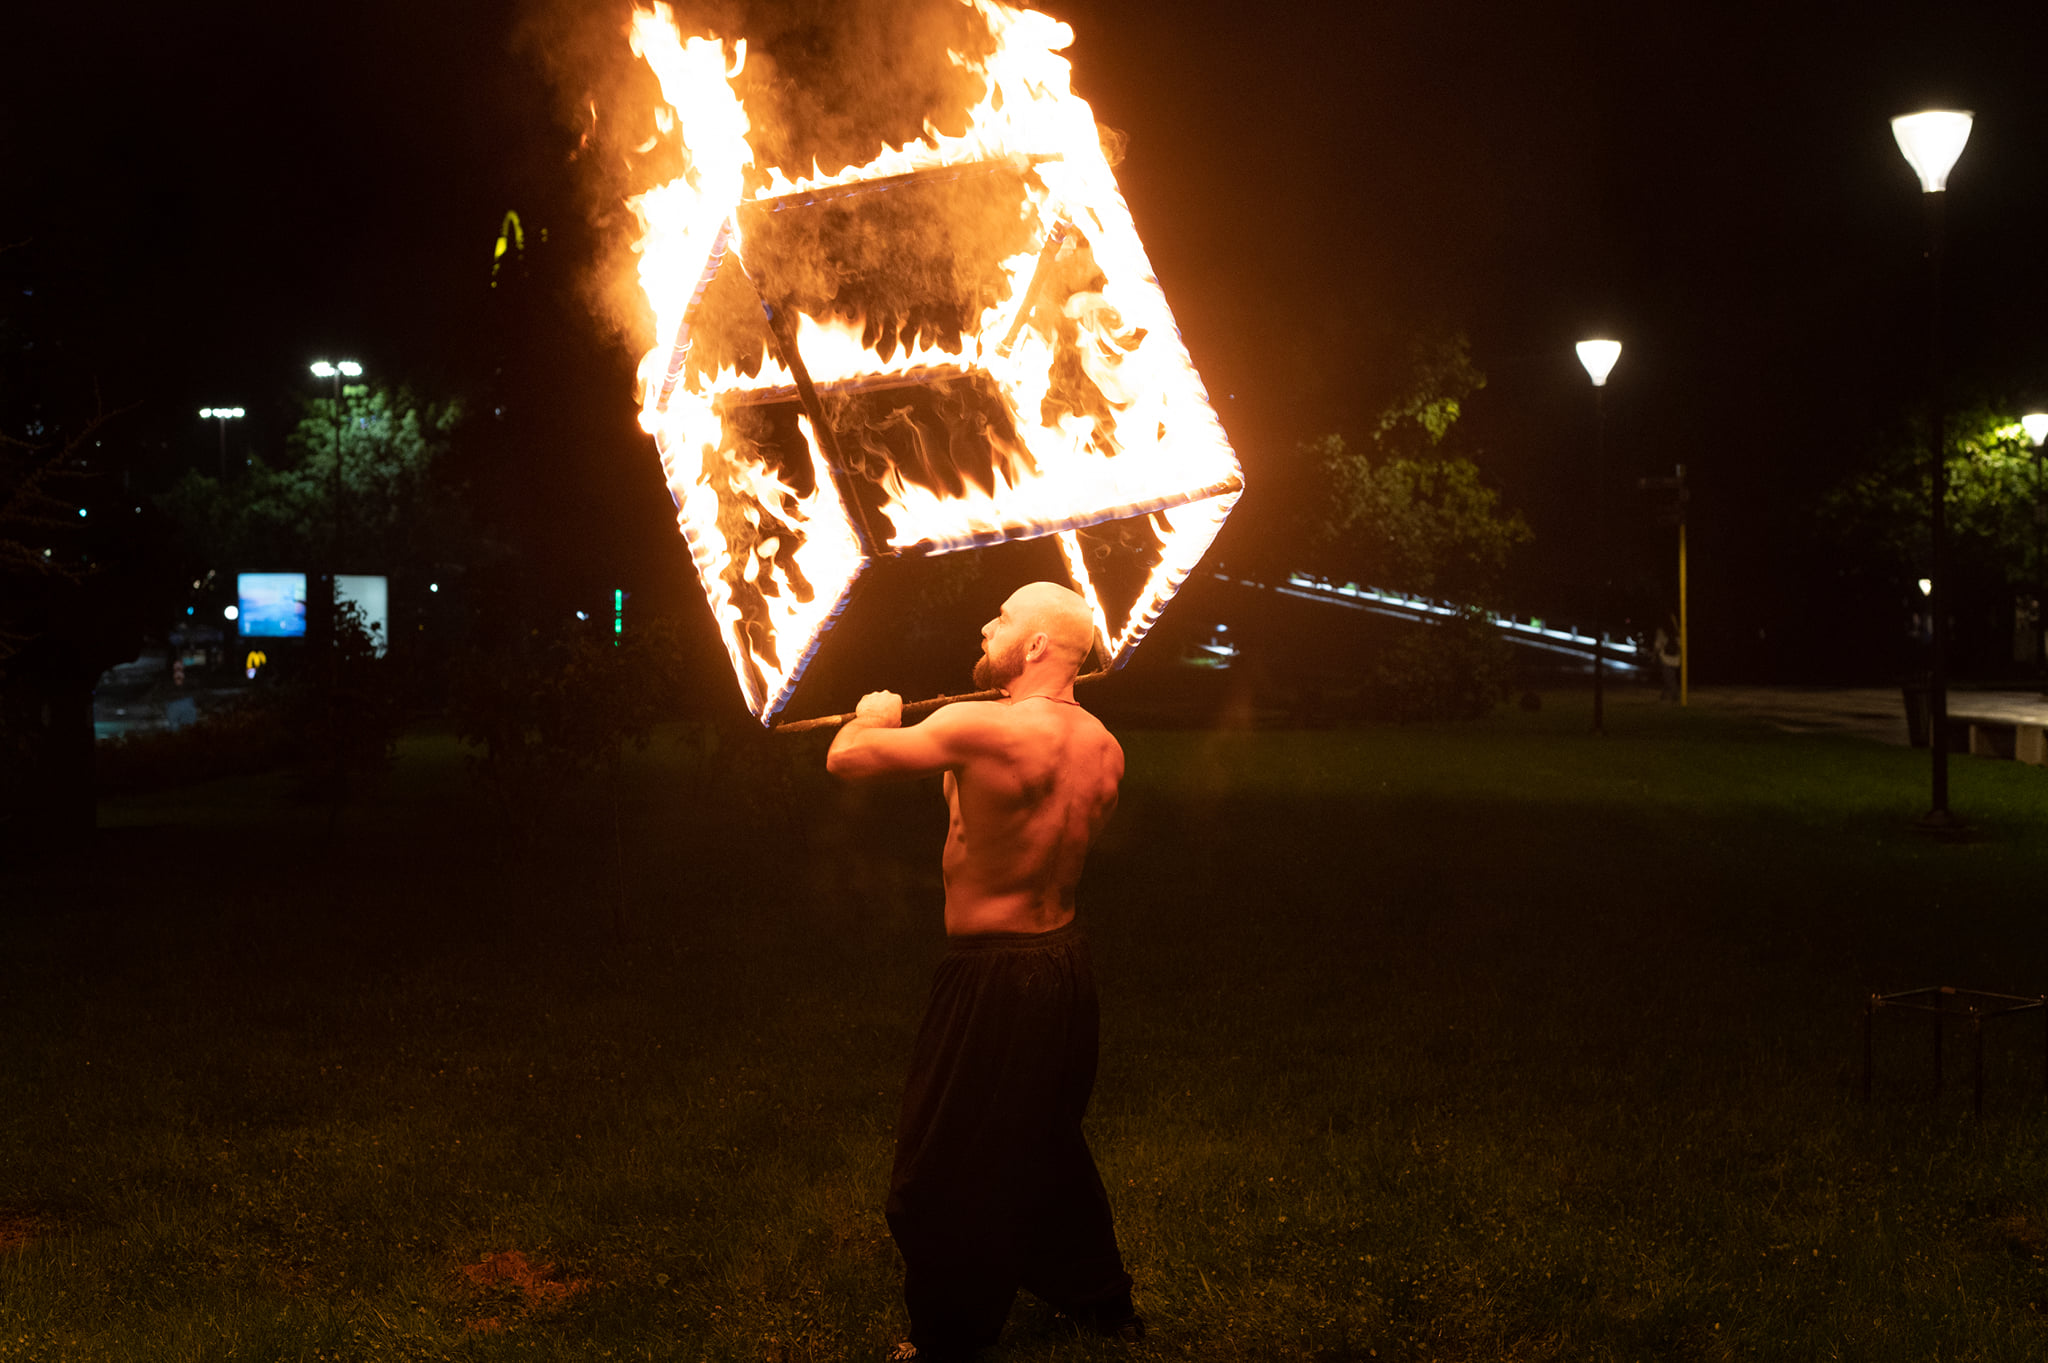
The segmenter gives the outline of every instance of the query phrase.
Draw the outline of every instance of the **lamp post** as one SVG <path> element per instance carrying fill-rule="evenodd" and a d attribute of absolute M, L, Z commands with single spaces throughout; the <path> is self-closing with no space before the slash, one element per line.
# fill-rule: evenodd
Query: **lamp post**
<path fill-rule="evenodd" d="M 228 421 L 243 418 L 246 411 L 240 407 L 226 408 L 214 407 L 200 409 L 198 415 L 204 419 L 212 419 L 218 421 L 220 436 L 220 476 L 223 482 L 226 476 L 226 433 Z"/>
<path fill-rule="evenodd" d="M 1967 111 L 1932 110 L 1896 117 L 1890 122 L 1897 144 L 1918 178 L 1926 208 L 1930 278 L 1929 315 L 1929 379 L 1932 475 L 1930 512 L 1932 579 L 1928 602 L 1933 624 L 1929 703 L 1932 805 L 1922 822 L 1932 828 L 1948 828 L 1956 823 L 1948 808 L 1947 691 L 1947 595 L 1950 583 L 1947 570 L 1945 434 L 1943 401 L 1942 306 L 1943 227 L 1947 178 L 1968 140 L 1973 118 Z"/>
<path fill-rule="evenodd" d="M 2032 513 L 2034 540 L 2031 577 L 2033 586 L 2033 613 L 2031 623 L 2037 676 L 2048 676 L 2048 641 L 2043 638 L 2043 598 L 2048 595 L 2048 583 L 2044 583 L 2042 538 L 2044 521 L 2048 521 L 2048 504 L 2043 495 L 2043 446 L 2048 440 L 2048 413 L 2035 412 L 2022 416 L 2021 425 L 2034 451 L 2035 480 L 2035 497 Z"/>
<path fill-rule="evenodd" d="M 1602 501 L 1604 484 L 1604 386 L 1621 353 L 1621 343 L 1610 339 L 1589 339 L 1576 343 L 1576 352 L 1595 389 L 1596 423 L 1593 512 L 1595 553 L 1599 560 L 1599 573 L 1596 577 L 1596 604 L 1598 613 L 1603 621 L 1608 604 L 1604 588 L 1607 565 Z M 1596 621 L 1595 630 L 1593 689 L 1593 732 L 1604 734 L 1604 623 Z"/>
<path fill-rule="evenodd" d="M 345 390 L 342 379 L 360 377 L 363 366 L 352 360 L 330 361 L 318 360 L 309 367 L 314 376 L 332 381 L 334 440 L 334 467 L 331 484 L 333 527 L 326 599 L 325 640 L 328 658 L 329 693 L 327 701 L 332 729 L 328 739 L 332 749 L 331 799 L 328 828 L 331 839 L 340 808 L 346 769 L 343 746 L 339 738 L 344 700 L 340 668 L 339 593 L 339 570 L 343 563 L 343 425 L 342 402 Z"/>
<path fill-rule="evenodd" d="M 323 359 L 311 363 L 310 370 L 314 376 L 332 380 L 334 465 L 331 479 L 330 510 L 333 523 L 332 529 L 327 602 L 328 623 L 326 633 L 330 653 L 338 660 L 338 633 L 336 628 L 339 600 L 338 579 L 343 550 L 343 419 L 342 415 L 343 379 L 359 377 L 364 370 L 358 362 L 351 360 L 332 362 Z"/>
<path fill-rule="evenodd" d="M 342 473 L 343 451 L 342 432 L 343 428 L 342 401 L 344 392 L 342 379 L 359 377 L 363 372 L 361 364 L 352 360 L 333 362 L 319 360 L 311 363 L 310 370 L 314 376 L 332 380 L 332 411 L 334 438 L 334 464 L 331 482 L 331 511 L 334 521 L 334 557 L 338 560 L 334 570 L 338 572 L 341 542 L 343 482 Z"/>

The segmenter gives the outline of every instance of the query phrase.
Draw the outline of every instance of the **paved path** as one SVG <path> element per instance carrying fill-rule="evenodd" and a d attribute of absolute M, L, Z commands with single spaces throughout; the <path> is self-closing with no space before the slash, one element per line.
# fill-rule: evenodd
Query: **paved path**
<path fill-rule="evenodd" d="M 1693 688 L 1690 701 L 1696 706 L 1749 716 L 1791 732 L 1846 733 L 1904 746 L 1909 740 L 1902 690 L 1898 687 L 1854 688 L 1788 688 L 1719 686 Z M 2048 699 L 2034 691 L 1952 690 L 1948 707 L 1952 718 L 1989 720 L 2001 723 L 2048 725 Z"/>

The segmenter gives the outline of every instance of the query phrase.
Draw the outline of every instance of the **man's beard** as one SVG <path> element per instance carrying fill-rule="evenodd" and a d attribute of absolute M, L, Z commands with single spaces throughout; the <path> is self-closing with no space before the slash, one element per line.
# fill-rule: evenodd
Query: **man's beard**
<path fill-rule="evenodd" d="M 1006 689 L 1022 672 L 1022 656 L 1014 649 L 1010 656 L 994 661 L 986 652 L 974 664 L 972 679 L 977 690 Z"/>

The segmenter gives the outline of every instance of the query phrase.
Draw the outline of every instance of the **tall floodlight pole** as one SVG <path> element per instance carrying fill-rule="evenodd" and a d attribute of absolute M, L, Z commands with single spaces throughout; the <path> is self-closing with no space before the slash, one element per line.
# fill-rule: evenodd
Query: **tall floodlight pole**
<path fill-rule="evenodd" d="M 332 385 L 333 468 L 330 486 L 330 513 L 332 525 L 327 597 L 327 642 L 332 666 L 338 668 L 338 643 L 339 572 L 343 550 L 343 379 L 359 377 L 364 370 L 358 362 L 351 360 L 332 362 L 323 359 L 311 363 L 310 370 L 315 377 L 329 379 Z"/>
<path fill-rule="evenodd" d="M 332 386 L 333 469 L 331 477 L 330 512 L 333 522 L 332 538 L 334 563 L 331 567 L 330 577 L 338 574 L 341 554 L 343 515 L 343 379 L 359 377 L 363 371 L 360 363 L 350 360 L 334 362 L 319 360 L 311 363 L 310 370 L 314 376 L 331 380 Z"/>
<path fill-rule="evenodd" d="M 343 746 L 338 737 L 344 695 L 341 685 L 339 611 L 340 602 L 339 571 L 344 562 L 343 469 L 343 379 L 358 378 L 363 372 L 362 366 L 352 359 L 333 362 L 318 360 L 310 366 L 313 376 L 332 380 L 334 467 L 331 482 L 331 513 L 333 520 L 326 601 L 325 640 L 328 658 L 329 687 L 328 708 L 336 732 L 329 737 L 332 749 L 332 778 L 328 828 L 329 836 L 333 835 L 340 808 L 345 770 Z"/>
<path fill-rule="evenodd" d="M 1622 347 L 1620 342 L 1607 339 L 1590 339 L 1576 343 L 1576 353 L 1594 385 L 1596 414 L 1593 512 L 1595 553 L 1599 561 L 1596 577 L 1596 605 L 1601 620 L 1594 625 L 1593 732 L 1604 734 L 1604 617 L 1609 605 L 1604 587 L 1607 569 L 1602 502 L 1605 476 L 1604 459 L 1604 388 L 1608 377 L 1618 360 Z"/>
<path fill-rule="evenodd" d="M 224 483 L 226 475 L 226 434 L 228 421 L 243 418 L 246 411 L 240 407 L 227 408 L 216 407 L 199 409 L 200 418 L 217 420 L 219 428 L 220 466 L 220 477 Z"/>
<path fill-rule="evenodd" d="M 2048 597 L 2048 582 L 2044 582 L 2042 537 L 2044 522 L 2048 522 L 2048 500 L 2044 500 L 2043 477 L 2043 446 L 2048 440 L 2048 413 L 2036 412 L 2022 417 L 2021 425 L 2034 451 L 2034 501 L 2032 512 L 2034 539 L 2031 573 L 2033 592 L 2033 612 L 2031 625 L 2037 677 L 2048 677 L 2048 639 L 2044 639 L 2044 597 Z"/>
<path fill-rule="evenodd" d="M 1932 583 L 1928 602 L 1933 621 L 1930 687 L 1930 747 L 1932 755 L 1932 806 L 1922 822 L 1937 829 L 1955 823 L 1948 806 L 1947 669 L 1947 603 L 1950 581 L 1947 569 L 1945 433 L 1944 428 L 1942 294 L 1943 233 L 1947 178 L 1968 140 L 1973 118 L 1970 112 L 1934 110 L 1895 117 L 1891 123 L 1896 142 L 1919 180 L 1926 209 L 1929 270 L 1929 378 L 1932 477 L 1930 511 Z"/>

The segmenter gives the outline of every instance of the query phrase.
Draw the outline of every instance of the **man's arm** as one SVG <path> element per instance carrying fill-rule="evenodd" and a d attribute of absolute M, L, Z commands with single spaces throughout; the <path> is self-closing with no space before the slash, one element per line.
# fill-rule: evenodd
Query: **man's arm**
<path fill-rule="evenodd" d="M 855 717 L 840 729 L 827 752 L 826 765 L 831 774 L 853 780 L 931 775 L 957 767 L 969 753 L 980 726 L 973 712 L 986 703 L 967 702 L 946 706 L 911 728 L 901 728 L 901 700 L 892 692 L 876 692 L 863 697 L 856 708 Z"/>

